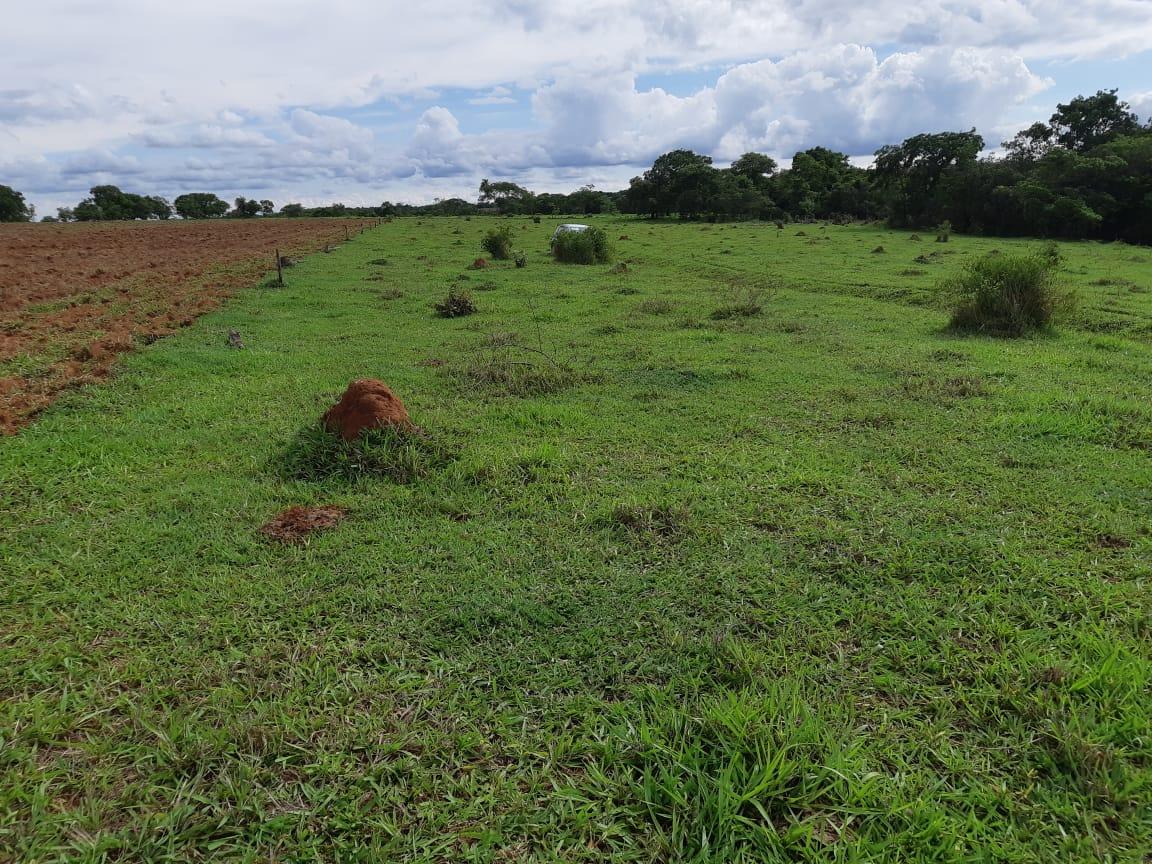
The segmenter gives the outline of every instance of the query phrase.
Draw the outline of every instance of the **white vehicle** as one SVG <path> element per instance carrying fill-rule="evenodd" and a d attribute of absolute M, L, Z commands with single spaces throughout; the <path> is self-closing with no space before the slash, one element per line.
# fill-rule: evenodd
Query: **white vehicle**
<path fill-rule="evenodd" d="M 588 230 L 590 226 L 584 224 L 572 223 L 559 225 L 553 234 L 550 242 L 554 242 L 561 234 L 571 232 L 582 232 Z"/>

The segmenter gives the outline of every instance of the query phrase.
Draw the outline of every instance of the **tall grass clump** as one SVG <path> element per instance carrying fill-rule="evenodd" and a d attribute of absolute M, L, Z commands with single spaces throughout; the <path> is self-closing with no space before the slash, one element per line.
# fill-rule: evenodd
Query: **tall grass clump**
<path fill-rule="evenodd" d="M 569 231 L 559 234 L 552 243 L 552 252 L 555 260 L 563 263 L 586 264 L 608 263 L 612 256 L 607 235 L 601 228 L 591 227 L 583 231 Z"/>
<path fill-rule="evenodd" d="M 1020 336 L 1035 331 L 1047 330 L 1061 313 L 1068 311 L 1072 302 L 1071 296 L 1060 291 L 1054 279 L 1060 261 L 1058 253 L 1046 248 L 1041 254 L 988 256 L 974 262 L 947 284 L 948 290 L 958 298 L 949 324 L 952 330 L 963 332 L 979 332 L 1003 336 Z"/>
<path fill-rule="evenodd" d="M 409 484 L 452 461 L 456 457 L 447 445 L 420 431 L 390 428 L 366 429 L 356 440 L 348 441 L 316 424 L 301 430 L 277 459 L 278 474 L 287 479 L 314 482 L 334 480 L 352 481 L 371 478 L 387 479 L 398 484 Z"/>
<path fill-rule="evenodd" d="M 507 260 L 512 257 L 513 249 L 513 237 L 510 227 L 504 226 L 499 228 L 489 230 L 482 239 L 481 246 L 487 252 L 496 260 Z"/>
<path fill-rule="evenodd" d="M 877 823 L 878 776 L 864 770 L 858 747 L 848 743 L 833 725 L 807 708 L 792 687 L 775 686 L 766 694 L 743 689 L 706 699 L 689 712 L 652 697 L 638 708 L 639 718 L 620 729 L 603 754 L 602 777 L 617 784 L 614 797 L 654 831 L 663 853 L 659 860 L 690 862 L 766 862 L 842 860 L 830 853 L 841 837 L 860 836 L 866 844 L 887 826 Z M 733 645 L 726 663 L 744 667 L 755 660 Z"/>

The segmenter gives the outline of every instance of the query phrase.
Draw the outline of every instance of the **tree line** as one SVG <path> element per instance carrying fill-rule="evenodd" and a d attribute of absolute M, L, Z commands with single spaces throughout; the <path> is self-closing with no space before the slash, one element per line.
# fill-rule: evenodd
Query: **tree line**
<path fill-rule="evenodd" d="M 659 218 L 672 216 L 684 219 L 883 219 L 896 228 L 929 228 L 946 222 L 963 233 L 1152 242 L 1152 122 L 1142 126 L 1128 104 L 1109 89 L 1059 105 L 1047 123 L 1037 123 L 1003 143 L 1004 155 L 980 157 L 986 142 L 975 131 L 920 134 L 877 150 L 870 168 L 853 167 L 847 155 L 818 146 L 795 154 L 790 169 L 781 171 L 769 156 L 747 153 L 726 169 L 715 169 L 710 158 L 684 149 L 662 155 L 618 197 L 619 210 Z"/>
<path fill-rule="evenodd" d="M 115 186 L 94 186 L 88 198 L 44 221 L 81 221 L 115 219 L 224 218 L 334 216 L 470 215 L 488 213 L 537 216 L 621 212 L 656 218 L 723 220 L 885 220 L 894 227 L 927 228 L 946 223 L 963 233 L 1117 240 L 1152 244 L 1152 120 L 1144 125 L 1113 88 L 1059 104 L 1047 123 L 1035 123 L 1004 144 L 1001 156 L 983 156 L 985 141 L 975 130 L 919 134 L 876 151 L 870 167 L 853 166 L 848 155 L 820 146 L 796 153 L 784 171 L 770 155 L 748 152 L 723 169 L 714 167 L 711 157 L 680 148 L 662 155 L 624 190 L 609 193 L 587 185 L 569 194 L 537 193 L 510 181 L 482 180 L 476 201 L 453 197 L 422 206 L 384 201 L 380 206 L 352 207 L 342 204 L 309 208 L 297 203 L 284 204 L 277 215 L 272 201 L 236 198 L 232 207 L 213 193 L 187 193 L 174 200 L 123 192 Z M 0 221 L 30 221 L 35 213 L 16 190 L 0 185 Z"/>

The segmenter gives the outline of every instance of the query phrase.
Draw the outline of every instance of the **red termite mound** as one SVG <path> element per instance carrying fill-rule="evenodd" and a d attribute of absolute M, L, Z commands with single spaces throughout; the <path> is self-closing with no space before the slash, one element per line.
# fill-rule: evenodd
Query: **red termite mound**
<path fill-rule="evenodd" d="M 414 428 L 402 401 L 381 381 L 374 379 L 361 379 L 351 383 L 338 402 L 323 415 L 323 427 L 332 433 L 338 433 L 347 441 L 355 440 L 366 429 L 386 427 Z"/>

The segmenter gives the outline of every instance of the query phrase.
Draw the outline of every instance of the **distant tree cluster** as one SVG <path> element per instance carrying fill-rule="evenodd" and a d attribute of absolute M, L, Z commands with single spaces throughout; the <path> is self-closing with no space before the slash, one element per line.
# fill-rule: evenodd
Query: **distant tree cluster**
<path fill-rule="evenodd" d="M 711 158 L 681 149 L 662 155 L 618 197 L 619 210 L 658 218 L 674 216 L 684 219 L 885 219 L 894 227 L 925 228 L 948 222 L 960 232 L 999 235 L 1029 235 L 1075 239 L 1099 238 L 1152 244 L 1152 123 L 1142 126 L 1130 107 L 1109 90 L 1059 105 L 1047 124 L 1037 123 L 1004 144 L 1005 156 L 980 158 L 986 142 L 975 131 L 920 134 L 878 150 L 871 168 L 854 168 L 845 154 L 818 147 L 796 153 L 790 169 L 779 172 L 769 156 L 748 152 L 726 169 L 714 169 Z"/>
<path fill-rule="evenodd" d="M 82 200 L 74 208 L 59 208 L 57 212 L 57 221 L 102 221 L 168 219 L 173 216 L 173 207 L 165 198 L 153 196 L 146 196 L 124 192 L 114 185 L 100 185 L 92 188 L 88 197 Z"/>

